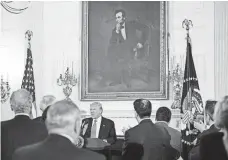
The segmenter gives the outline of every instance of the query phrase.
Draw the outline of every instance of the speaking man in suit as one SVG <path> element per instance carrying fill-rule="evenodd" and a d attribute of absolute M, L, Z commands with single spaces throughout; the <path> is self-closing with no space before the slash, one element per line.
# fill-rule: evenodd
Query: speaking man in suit
<path fill-rule="evenodd" d="M 116 25 L 112 31 L 112 33 L 109 44 L 108 51 L 108 59 L 110 63 L 110 69 L 109 78 L 113 81 L 108 85 L 113 86 L 117 84 L 123 84 L 127 86 L 127 88 L 131 88 L 130 80 L 131 76 L 131 67 L 135 62 L 132 60 L 137 59 L 144 56 L 145 52 L 143 51 L 146 49 L 145 45 L 146 41 L 148 38 L 149 28 L 145 25 L 136 20 L 128 21 L 126 19 L 126 14 L 124 10 L 120 9 L 115 11 L 116 23 Z"/>
<path fill-rule="evenodd" d="M 42 140 L 46 138 L 48 134 L 45 126 L 38 122 L 33 121 L 29 116 L 31 112 L 32 108 L 32 98 L 30 94 L 27 90 L 23 89 L 19 89 L 19 90 L 13 92 L 10 99 L 10 103 L 12 111 L 14 111 L 15 115 L 13 119 L 1 122 L 1 159 L 4 160 L 11 160 L 13 152 L 18 148 L 22 146 L 28 145 Z"/>
<path fill-rule="evenodd" d="M 145 99 L 138 99 L 133 102 L 134 107 L 136 120 L 140 123 L 139 124 L 132 128 L 131 128 L 125 132 L 125 140 L 123 146 L 123 155 L 125 158 L 125 154 L 132 154 L 128 152 L 127 148 L 133 148 L 127 146 L 135 143 L 143 146 L 143 154 L 141 160 L 152 160 L 171 159 L 167 157 L 170 155 L 168 148 L 170 147 L 170 135 L 168 139 L 167 136 L 168 132 L 165 130 L 163 130 L 157 126 L 152 122 L 150 118 L 152 109 L 152 106 L 150 101 Z"/>
<path fill-rule="evenodd" d="M 57 102 L 50 107 L 47 113 L 46 125 L 48 130 L 49 136 L 44 141 L 31 145 L 20 148 L 15 152 L 13 156 L 13 160 L 71 160 L 75 159 L 85 160 L 105 160 L 104 156 L 94 152 L 76 147 L 80 131 L 80 125 L 81 121 L 79 108 L 71 101 L 66 100 L 62 100 Z"/>
<path fill-rule="evenodd" d="M 171 137 L 170 145 L 174 148 L 179 152 L 181 152 L 181 135 L 180 131 L 177 130 L 171 127 L 169 127 L 169 123 L 171 119 L 171 116 L 172 114 L 170 109 L 166 107 L 161 107 L 157 110 L 156 115 L 156 124 L 157 126 L 165 128 L 168 132 Z"/>
<path fill-rule="evenodd" d="M 113 121 L 109 119 L 103 117 L 102 114 L 103 110 L 102 105 L 100 102 L 95 102 L 91 104 L 90 107 L 91 118 L 89 118 L 83 119 L 81 129 L 81 136 L 85 138 L 98 138 L 103 140 L 111 144 L 115 143 L 116 139 L 116 136 L 115 125 Z"/>

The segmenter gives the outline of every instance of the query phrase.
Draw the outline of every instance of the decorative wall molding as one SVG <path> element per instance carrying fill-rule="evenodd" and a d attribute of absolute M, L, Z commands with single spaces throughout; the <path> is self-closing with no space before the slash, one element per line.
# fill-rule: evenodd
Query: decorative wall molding
<path fill-rule="evenodd" d="M 215 52 L 214 56 L 215 72 L 215 98 L 218 99 L 228 94 L 228 70 L 227 72 L 228 64 L 228 35 L 228 2 L 214 2 L 215 4 L 214 28 L 215 36 Z"/>

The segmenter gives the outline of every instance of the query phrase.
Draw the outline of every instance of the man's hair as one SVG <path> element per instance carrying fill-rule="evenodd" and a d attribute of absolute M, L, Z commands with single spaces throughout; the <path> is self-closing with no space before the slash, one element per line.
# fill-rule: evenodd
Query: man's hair
<path fill-rule="evenodd" d="M 213 116 L 215 108 L 215 106 L 217 102 L 218 101 L 212 100 L 207 100 L 205 106 L 205 112 L 209 115 L 212 120 L 214 120 Z"/>
<path fill-rule="evenodd" d="M 216 127 L 221 128 L 223 128 L 227 130 L 228 132 L 228 95 L 224 96 L 222 100 L 217 103 L 215 107 L 214 118 Z"/>
<path fill-rule="evenodd" d="M 94 102 L 90 104 L 90 108 L 92 106 L 98 106 L 103 112 L 103 108 L 101 103 L 99 102 Z"/>
<path fill-rule="evenodd" d="M 63 129 L 69 126 L 74 126 L 76 120 L 80 120 L 80 111 L 76 104 L 75 104 L 71 101 L 66 100 L 62 100 L 55 103 L 51 106 L 50 107 L 47 112 L 47 117 L 45 122 L 48 130 L 55 129 Z"/>
<path fill-rule="evenodd" d="M 30 92 L 25 89 L 20 89 L 18 90 L 13 92 L 10 98 L 10 103 L 12 110 L 16 113 L 27 113 L 29 114 L 32 108 L 32 97 L 30 93 Z"/>
<path fill-rule="evenodd" d="M 136 112 L 139 116 L 141 119 L 145 117 L 149 117 L 151 116 L 152 106 L 150 101 L 145 99 L 139 99 L 135 100 L 133 104 L 134 106 L 134 108 Z"/>
<path fill-rule="evenodd" d="M 123 17 L 126 17 L 126 12 L 122 9 L 119 9 L 115 10 L 115 17 L 117 13 L 121 12 Z"/>
<path fill-rule="evenodd" d="M 43 97 L 40 103 L 40 108 L 43 112 L 46 108 L 47 107 L 51 105 L 55 102 L 56 98 L 55 96 L 51 95 L 47 95 L 43 96 Z"/>
<path fill-rule="evenodd" d="M 166 107 L 161 107 L 157 110 L 156 115 L 156 121 L 161 121 L 170 122 L 171 118 L 171 116 L 172 114 L 170 109 Z"/>

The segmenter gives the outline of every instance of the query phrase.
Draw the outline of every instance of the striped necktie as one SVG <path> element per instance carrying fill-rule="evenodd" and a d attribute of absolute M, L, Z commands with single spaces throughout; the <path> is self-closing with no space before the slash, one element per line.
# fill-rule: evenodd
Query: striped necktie
<path fill-rule="evenodd" d="M 97 123 L 97 119 L 94 119 L 94 121 L 93 125 L 91 129 L 91 138 L 97 138 L 96 135 Z"/>

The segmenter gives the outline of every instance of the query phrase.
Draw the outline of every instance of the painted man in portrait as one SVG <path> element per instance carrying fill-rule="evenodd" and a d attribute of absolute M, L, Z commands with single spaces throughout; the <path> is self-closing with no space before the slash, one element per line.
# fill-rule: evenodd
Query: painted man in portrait
<path fill-rule="evenodd" d="M 133 70 L 138 67 L 136 61 L 136 60 L 141 59 L 145 56 L 146 52 L 146 48 L 148 36 L 149 28 L 145 25 L 141 23 L 137 20 L 127 21 L 126 18 L 126 14 L 124 10 L 120 9 L 121 10 L 116 10 L 115 13 L 116 25 L 112 31 L 112 34 L 109 43 L 108 51 L 108 55 L 109 69 L 108 78 L 110 81 L 109 86 L 115 86 L 119 84 L 124 84 L 127 88 L 131 88 L 131 81 L 133 74 Z"/>

